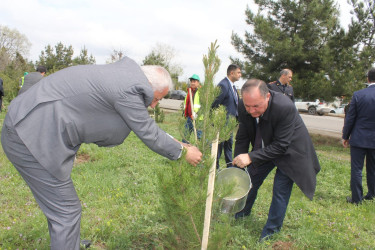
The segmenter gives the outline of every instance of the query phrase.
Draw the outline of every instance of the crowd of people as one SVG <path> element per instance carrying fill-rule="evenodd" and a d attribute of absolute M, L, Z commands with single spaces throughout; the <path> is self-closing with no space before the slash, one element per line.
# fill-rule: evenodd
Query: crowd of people
<path fill-rule="evenodd" d="M 76 154 L 82 143 L 92 143 L 102 146 L 113 146 L 121 144 L 132 131 L 153 151 L 171 160 L 178 160 L 183 154 L 188 164 L 197 165 L 202 159 L 202 154 L 197 147 L 191 145 L 186 141 L 179 141 L 158 127 L 154 120 L 148 115 L 147 107 L 154 108 L 173 87 L 170 75 L 164 68 L 157 66 L 139 66 L 131 59 L 126 57 L 115 63 L 104 65 L 83 65 L 66 68 L 44 78 L 46 68 L 40 65 L 35 72 L 25 75 L 19 94 L 10 104 L 3 125 L 1 141 L 4 152 L 26 182 L 47 219 L 51 242 L 51 249 L 80 249 L 80 229 L 81 205 L 70 176 Z M 235 140 L 235 150 L 233 155 L 233 135 L 219 145 L 217 155 L 217 168 L 223 149 L 226 167 L 247 168 L 252 184 L 244 209 L 234 215 L 238 219 L 249 216 L 256 199 L 259 188 L 272 170 L 276 168 L 272 197 L 267 221 L 260 236 L 261 242 L 281 230 L 294 183 L 312 201 L 316 187 L 316 177 L 320 169 L 319 161 L 307 129 L 294 105 L 294 94 L 291 83 L 293 72 L 289 69 L 282 69 L 278 80 L 268 84 L 258 79 L 248 79 L 241 88 L 241 99 L 234 83 L 241 78 L 241 67 L 233 64 L 227 68 L 227 76 L 218 83 L 220 93 L 211 107 L 225 106 L 228 115 L 238 119 L 239 126 Z M 343 145 L 351 147 L 351 196 L 346 199 L 349 203 L 360 204 L 363 199 L 368 200 L 375 198 L 375 110 L 375 68 L 368 72 L 368 89 L 355 92 L 343 128 Z M 186 118 L 185 137 L 194 131 L 198 140 L 203 132 L 195 129 L 195 122 L 200 106 L 199 98 L 201 81 L 196 73 L 189 78 L 190 86 L 184 102 L 184 114 Z M 366 156 L 366 164 L 368 193 L 363 197 L 362 182 L 363 161 Z M 2 82 L 0 78 L 0 105 L 3 92 Z"/>

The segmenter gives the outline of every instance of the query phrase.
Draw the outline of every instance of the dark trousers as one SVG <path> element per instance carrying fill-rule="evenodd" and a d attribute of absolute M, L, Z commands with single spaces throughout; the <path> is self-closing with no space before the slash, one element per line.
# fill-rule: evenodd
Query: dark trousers
<path fill-rule="evenodd" d="M 268 218 L 266 223 L 261 234 L 261 239 L 271 235 L 277 232 L 281 229 L 285 216 L 291 193 L 293 185 L 293 181 L 278 168 L 277 167 L 276 173 L 274 178 L 273 193 L 271 205 L 269 211 Z M 274 169 L 275 165 L 271 162 L 270 162 L 257 167 L 256 171 L 253 171 L 249 168 L 254 168 L 253 164 L 248 167 L 251 180 L 252 186 L 247 198 L 245 207 L 242 211 L 238 212 L 235 216 L 237 218 L 250 215 L 253 206 L 257 196 L 258 191 L 263 182 L 270 172 Z"/>
<path fill-rule="evenodd" d="M 217 162 L 217 169 L 219 168 L 220 164 L 219 165 L 219 160 L 221 156 L 223 149 L 224 149 L 225 162 L 226 162 L 227 167 L 231 167 L 232 165 L 232 152 L 233 138 L 233 134 L 231 134 L 230 138 L 226 141 L 223 142 L 218 145 Z"/>
<path fill-rule="evenodd" d="M 352 202 L 359 203 L 363 199 L 362 176 L 362 172 L 364 164 L 364 160 L 366 156 L 366 164 L 367 184 L 368 190 L 367 197 L 375 197 L 375 149 L 361 148 L 352 146 L 350 147 L 351 157 L 351 179 L 350 184 L 352 195 Z"/>
<path fill-rule="evenodd" d="M 193 120 L 189 117 L 188 116 L 184 127 L 185 128 L 184 133 L 184 137 L 186 138 L 183 138 L 182 142 L 186 143 L 190 143 L 185 139 L 187 139 L 189 138 L 191 133 L 194 133 L 194 129 Z M 202 132 L 201 130 L 197 130 L 197 139 L 200 139 L 202 134 Z"/>

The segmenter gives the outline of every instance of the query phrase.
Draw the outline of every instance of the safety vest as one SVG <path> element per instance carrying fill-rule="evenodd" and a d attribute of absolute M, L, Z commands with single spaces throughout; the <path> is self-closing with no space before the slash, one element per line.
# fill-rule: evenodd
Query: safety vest
<path fill-rule="evenodd" d="M 20 82 L 19 85 L 20 89 L 23 85 L 24 83 L 24 77 L 25 76 L 21 77 L 20 81 L 18 82 Z"/>
<path fill-rule="evenodd" d="M 200 108 L 201 107 L 200 102 L 199 93 L 199 89 L 198 89 L 195 94 L 193 100 L 193 117 L 196 117 L 196 115 Z M 186 95 L 184 103 L 184 110 L 186 107 L 186 103 L 188 95 Z M 204 118 L 202 117 L 200 117 L 200 120 Z"/>

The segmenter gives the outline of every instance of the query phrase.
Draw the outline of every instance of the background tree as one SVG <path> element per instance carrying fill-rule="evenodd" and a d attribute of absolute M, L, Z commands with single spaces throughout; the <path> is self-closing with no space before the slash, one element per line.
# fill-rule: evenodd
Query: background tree
<path fill-rule="evenodd" d="M 38 66 L 39 65 L 43 65 L 46 67 L 48 74 L 55 72 L 62 69 L 73 65 L 73 61 L 72 57 L 74 53 L 73 47 L 71 45 L 67 46 L 63 45 L 60 41 L 54 48 L 50 45 L 46 46 L 44 51 L 41 51 L 41 55 L 39 57 L 39 61 L 37 61 Z"/>
<path fill-rule="evenodd" d="M 18 91 L 19 79 L 25 71 L 29 71 L 33 70 L 34 66 L 31 61 L 28 61 L 27 58 L 30 48 L 31 44 L 25 35 L 21 34 L 20 32 L 15 29 L 11 29 L 6 26 L 0 25 L 0 76 L 4 81 L 4 86 L 5 98 L 4 96 L 5 105 L 17 95 Z"/>
<path fill-rule="evenodd" d="M 174 58 L 175 58 L 177 53 L 175 49 L 174 48 L 170 46 L 165 44 L 157 43 L 156 45 L 151 51 L 145 58 L 143 61 L 143 65 L 158 65 L 163 67 L 167 69 L 171 76 L 175 86 L 178 85 L 178 77 L 183 73 L 183 69 L 182 68 L 178 63 L 174 62 Z"/>
<path fill-rule="evenodd" d="M 334 94 L 339 95 L 341 94 L 347 97 L 347 101 L 349 101 L 353 92 L 363 88 L 366 81 L 366 72 L 374 65 L 375 59 L 375 3 L 371 0 L 365 0 L 361 1 L 355 0 L 349 0 L 348 2 L 352 7 L 351 13 L 352 15 L 352 19 L 347 31 L 341 29 L 332 42 L 333 56 L 336 65 L 332 75 L 332 80 L 337 87 L 335 90 L 340 89 L 342 92 L 334 91 Z"/>
<path fill-rule="evenodd" d="M 11 29 L 6 26 L 0 25 L 0 71 L 3 71 L 7 65 L 8 65 L 18 58 L 26 58 L 28 55 L 31 45 L 31 44 L 25 35 L 20 33 L 17 29 Z"/>
<path fill-rule="evenodd" d="M 330 101 L 335 96 L 340 96 L 349 93 L 347 86 L 356 82 L 363 81 L 363 78 L 359 79 L 349 71 L 354 68 L 349 66 L 359 64 L 358 49 L 363 48 L 364 36 L 369 37 L 368 33 L 359 29 L 368 18 L 370 11 L 366 12 L 364 7 L 358 17 L 358 21 L 352 20 L 353 27 L 347 32 L 339 25 L 339 9 L 333 0 L 284 0 L 280 1 L 266 0 L 254 0 L 259 7 L 256 15 L 247 7 L 246 12 L 246 22 L 250 25 L 251 29 L 245 33 L 245 40 L 235 33 L 232 34 L 232 43 L 237 50 L 244 55 L 245 61 L 235 58 L 230 59 L 241 65 L 244 71 L 244 76 L 259 78 L 268 82 L 277 78 L 279 71 L 283 68 L 293 69 L 294 75 L 292 83 L 297 97 L 305 98 L 311 100 L 318 98 Z M 351 0 L 353 5 L 362 6 L 355 0 Z M 356 70 L 362 66 L 357 65 Z M 370 0 L 365 0 L 370 5 Z"/>
<path fill-rule="evenodd" d="M 91 64 L 95 64 L 95 59 L 92 55 L 88 56 L 88 52 L 85 46 L 81 50 L 79 56 L 73 58 L 74 50 L 72 45 L 66 46 L 60 42 L 53 48 L 50 44 L 46 46 L 44 51 L 41 51 L 41 55 L 39 57 L 39 61 L 36 61 L 36 65 L 44 65 L 47 69 L 47 74 L 50 74 L 62 69 L 75 65 L 82 64 L 80 65 Z"/>
<path fill-rule="evenodd" d="M 110 56 L 110 58 L 105 62 L 108 63 L 112 63 L 117 61 L 121 59 L 125 56 L 125 52 L 121 49 L 118 50 L 114 49 Z"/>
<path fill-rule="evenodd" d="M 88 52 L 88 51 L 84 45 L 83 49 L 81 49 L 80 54 L 80 55 L 73 59 L 73 65 L 82 65 L 95 64 L 96 62 L 95 57 L 91 54 L 89 57 Z"/>

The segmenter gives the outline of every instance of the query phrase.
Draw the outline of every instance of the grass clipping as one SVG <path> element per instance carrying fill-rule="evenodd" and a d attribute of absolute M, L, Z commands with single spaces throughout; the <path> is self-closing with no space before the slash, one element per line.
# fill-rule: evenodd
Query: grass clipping
<path fill-rule="evenodd" d="M 191 249 L 200 248 L 204 221 L 205 203 L 207 195 L 207 186 L 208 174 L 213 162 L 211 155 L 211 144 L 216 138 L 218 131 L 220 136 L 219 141 L 227 141 L 237 125 L 235 118 L 230 116 L 227 120 L 225 107 L 221 106 L 214 110 L 210 107 L 220 92 L 219 88 L 214 86 L 213 79 L 219 68 L 220 64 L 220 59 L 215 55 L 218 48 L 215 41 L 208 49 L 208 54 L 203 57 L 203 61 L 205 69 L 205 82 L 199 90 L 201 107 L 197 113 L 196 126 L 197 130 L 202 130 L 202 135 L 200 140 L 196 140 L 193 133 L 184 138 L 196 147 L 198 147 L 203 154 L 203 161 L 196 167 L 192 166 L 186 163 L 184 154 L 179 161 L 171 161 L 167 169 L 158 173 L 159 186 L 168 232 L 164 241 L 165 247 L 176 249 Z M 217 211 L 217 199 L 214 205 L 213 217 L 211 221 L 211 227 L 209 245 L 208 247 L 212 249 L 224 246 L 230 237 L 228 232 L 230 225 L 229 223 L 222 223 L 226 218 Z M 179 132 L 183 138 L 185 136 L 184 129 L 185 119 L 181 119 Z"/>

